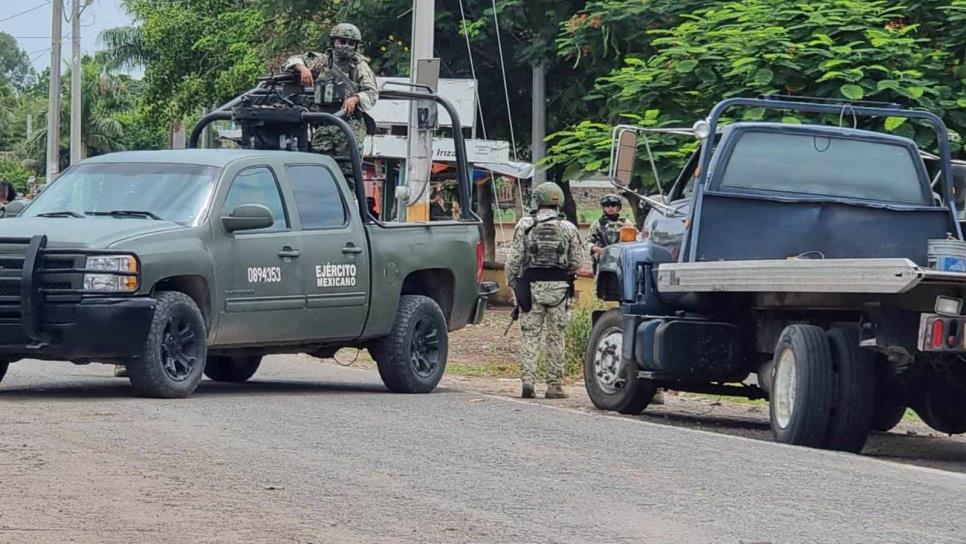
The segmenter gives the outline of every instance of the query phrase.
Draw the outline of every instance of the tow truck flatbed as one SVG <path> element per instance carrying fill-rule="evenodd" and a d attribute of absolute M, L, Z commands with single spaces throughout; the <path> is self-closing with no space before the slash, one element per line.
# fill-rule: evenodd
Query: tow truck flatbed
<path fill-rule="evenodd" d="M 919 266 L 911 260 L 902 258 L 872 258 L 868 259 L 802 259 L 723 261 L 661 264 L 657 271 L 658 290 L 662 292 L 749 292 L 842 293 L 867 294 L 903 294 L 922 284 L 945 284 L 966 285 L 966 273 L 937 271 Z"/>

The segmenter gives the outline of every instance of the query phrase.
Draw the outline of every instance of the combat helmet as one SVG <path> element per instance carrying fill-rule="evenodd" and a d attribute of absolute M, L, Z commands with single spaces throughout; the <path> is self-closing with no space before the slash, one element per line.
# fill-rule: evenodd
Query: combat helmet
<path fill-rule="evenodd" d="M 545 182 L 538 185 L 533 191 L 532 200 L 533 208 L 538 209 L 544 207 L 554 207 L 558 208 L 562 206 L 564 202 L 564 195 L 562 189 L 556 184 L 552 182 Z"/>
<path fill-rule="evenodd" d="M 341 23 L 336 25 L 330 30 L 329 37 L 330 41 L 339 38 L 352 41 L 358 44 L 362 42 L 362 38 L 361 33 L 358 27 L 349 23 Z"/>
<path fill-rule="evenodd" d="M 620 197 L 615 194 L 611 193 L 605 195 L 600 199 L 600 203 L 601 207 L 605 207 L 609 205 L 616 205 L 622 208 L 622 201 Z"/>

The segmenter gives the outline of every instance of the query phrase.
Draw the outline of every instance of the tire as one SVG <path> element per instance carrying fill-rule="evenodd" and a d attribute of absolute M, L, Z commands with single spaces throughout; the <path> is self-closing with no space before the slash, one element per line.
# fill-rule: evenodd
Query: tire
<path fill-rule="evenodd" d="M 872 421 L 871 428 L 876 431 L 882 432 L 886 432 L 890 431 L 894 428 L 902 421 L 907 410 L 906 406 L 885 400 L 886 399 L 878 399 Z"/>
<path fill-rule="evenodd" d="M 770 403 L 770 415 L 772 432 L 776 442 L 818 448 L 824 445 L 828 431 L 834 398 L 834 366 L 828 338 L 822 329 L 814 326 L 795 324 L 785 328 L 780 337 L 774 354 L 775 364 L 772 393 Z"/>
<path fill-rule="evenodd" d="M 616 374 L 622 351 L 622 317 L 619 309 L 612 309 L 601 315 L 594 327 L 588 345 L 583 366 L 585 387 L 592 402 L 598 409 L 618 412 L 624 414 L 640 414 L 652 400 L 656 392 L 656 388 L 651 382 L 637 378 L 637 369 L 635 364 L 624 365 L 620 372 L 620 377 Z"/>
<path fill-rule="evenodd" d="M 854 453 L 859 453 L 864 446 L 870 431 L 875 411 L 875 368 L 872 356 L 860 350 L 858 330 L 837 328 L 829 331 L 828 336 L 832 357 L 835 381 L 835 396 L 826 439 L 824 446 L 829 449 Z"/>
<path fill-rule="evenodd" d="M 2 382 L 3 378 L 4 378 L 7 371 L 8 370 L 9 362 L 3 361 L 1 362 L 0 363 L 0 382 Z"/>
<path fill-rule="evenodd" d="M 262 356 L 208 356 L 205 367 L 204 374 L 214 381 L 220 382 L 237 383 L 241 383 L 246 381 L 254 375 L 258 369 L 262 360 Z"/>
<path fill-rule="evenodd" d="M 944 434 L 952 435 L 966 433 L 966 401 L 963 390 L 948 383 L 935 379 L 925 391 L 922 399 L 914 406 L 914 410 L 929 427 Z"/>
<path fill-rule="evenodd" d="M 183 398 L 195 391 L 202 378 L 205 367 L 207 348 L 207 333 L 203 316 L 195 302 L 184 293 L 167 291 L 158 293 L 158 301 L 149 331 L 139 358 L 128 362 L 127 367 L 131 382 L 139 395 L 157 398 Z"/>
<path fill-rule="evenodd" d="M 403 295 L 400 301 L 393 327 L 388 335 L 371 343 L 368 349 L 376 361 L 380 376 L 388 389 L 396 393 L 429 393 L 435 389 L 444 373 L 448 355 L 448 326 L 441 309 L 433 299 L 419 295 Z"/>

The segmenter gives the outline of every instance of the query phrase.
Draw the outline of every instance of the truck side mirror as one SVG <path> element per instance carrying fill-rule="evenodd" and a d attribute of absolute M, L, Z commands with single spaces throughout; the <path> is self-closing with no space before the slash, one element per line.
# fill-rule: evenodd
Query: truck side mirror
<path fill-rule="evenodd" d="M 954 200 L 957 210 L 962 211 L 966 205 L 966 163 L 953 162 L 952 166 L 953 174 L 953 180 Z"/>
<path fill-rule="evenodd" d="M 623 187 L 629 186 L 633 175 L 633 171 L 636 158 L 637 144 L 637 136 L 635 132 L 629 131 L 625 131 L 620 134 L 617 152 L 615 160 L 617 164 L 615 171 L 616 182 Z"/>
<path fill-rule="evenodd" d="M 268 207 L 260 204 L 244 204 L 237 207 L 227 216 L 221 217 L 222 224 L 228 232 L 232 232 L 261 229 L 270 227 L 274 225 L 274 218 Z"/>

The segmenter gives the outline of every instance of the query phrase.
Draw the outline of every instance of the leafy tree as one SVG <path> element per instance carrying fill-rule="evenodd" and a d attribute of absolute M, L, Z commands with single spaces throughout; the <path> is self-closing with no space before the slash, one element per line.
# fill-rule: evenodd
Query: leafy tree
<path fill-rule="evenodd" d="M 27 188 L 27 181 L 31 173 L 21 165 L 18 161 L 10 160 L 0 160 L 0 181 L 8 181 L 12 183 L 20 194 Z"/>
<path fill-rule="evenodd" d="M 95 58 L 83 57 L 83 77 L 81 86 L 82 100 L 82 138 L 84 145 L 83 156 L 91 156 L 124 149 L 124 128 L 118 117 L 118 112 L 129 107 L 133 101 L 127 88 L 131 79 L 126 76 L 114 76 L 104 71 L 104 64 Z M 45 164 L 47 130 L 45 121 L 47 116 L 45 101 L 37 116 L 41 122 L 31 138 L 24 143 L 21 150 L 25 156 Z M 69 138 L 70 134 L 69 113 L 69 99 L 70 73 L 62 79 L 60 154 L 60 165 L 65 168 L 69 163 Z M 46 71 L 40 78 L 39 86 L 47 86 L 50 74 Z"/>
<path fill-rule="evenodd" d="M 669 13 L 673 27 L 649 27 L 644 36 L 648 44 L 638 47 L 642 54 L 627 54 L 622 65 L 597 81 L 595 99 L 603 114 L 555 135 L 550 152 L 550 164 L 576 165 L 588 172 L 603 168 L 609 147 L 609 126 L 622 121 L 654 126 L 690 124 L 723 98 L 777 93 L 847 100 L 877 100 L 924 108 L 943 116 L 955 135 L 966 130 L 966 101 L 963 97 L 962 42 L 950 43 L 934 38 L 952 32 L 966 17 L 966 2 L 903 2 L 832 0 L 793 3 L 780 0 L 748 0 L 741 2 L 702 2 L 703 6 L 689 13 Z M 620 51 L 621 45 L 607 38 L 595 49 L 586 44 L 589 31 L 584 27 L 558 41 L 562 54 L 571 55 L 576 43 L 587 58 Z M 914 138 L 926 147 L 935 142 L 930 131 L 897 118 L 878 119 L 876 127 Z M 685 154 L 670 142 L 660 142 L 657 149 L 667 158 L 680 159 Z M 639 168 L 642 177 L 635 183 L 653 190 L 654 182 L 646 169 Z M 753 109 L 739 112 L 743 119 L 764 119 L 767 112 Z M 778 115 L 787 122 L 800 122 L 804 119 Z M 648 27 L 642 15 L 638 15 L 637 25 Z M 622 2 L 592 2 L 595 6 Z M 608 14 L 619 22 L 625 21 L 619 15 Z M 917 23 L 909 15 L 921 16 Z"/>
<path fill-rule="evenodd" d="M 11 35 L 4 32 L 0 32 L 0 86 L 5 82 L 10 84 L 16 89 L 21 89 L 28 84 L 33 73 L 29 58 L 26 52 L 20 48 L 15 38 Z"/>

